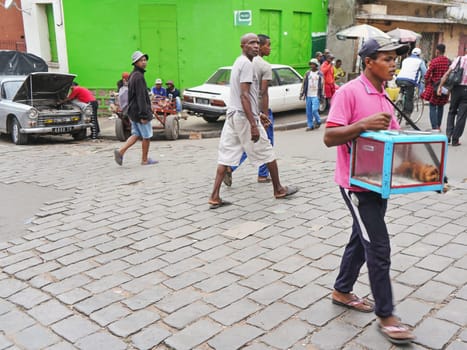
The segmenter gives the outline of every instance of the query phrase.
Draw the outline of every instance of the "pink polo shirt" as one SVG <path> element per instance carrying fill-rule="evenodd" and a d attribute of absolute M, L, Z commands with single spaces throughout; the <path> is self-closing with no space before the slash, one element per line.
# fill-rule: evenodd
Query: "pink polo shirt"
<path fill-rule="evenodd" d="M 394 115 L 394 108 L 385 97 L 386 93 L 383 86 L 382 92 L 378 92 L 375 88 L 362 73 L 358 78 L 352 80 L 338 89 L 333 97 L 330 110 L 327 119 L 328 127 L 333 127 L 330 125 L 339 125 L 344 126 L 352 124 L 373 114 L 381 112 L 385 112 L 391 114 L 392 118 L 389 129 L 401 129 Z M 344 144 L 337 147 L 337 153 L 335 173 L 335 181 L 339 186 L 357 191 L 367 191 L 359 187 L 350 186 L 349 181 L 350 153 L 348 145 Z"/>

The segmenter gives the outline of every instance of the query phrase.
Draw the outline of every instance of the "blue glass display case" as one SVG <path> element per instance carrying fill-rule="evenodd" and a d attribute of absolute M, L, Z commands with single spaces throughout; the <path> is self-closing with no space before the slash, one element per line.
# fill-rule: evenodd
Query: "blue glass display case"
<path fill-rule="evenodd" d="M 419 131 L 393 130 L 389 131 L 365 132 L 353 141 L 351 151 L 350 174 L 350 184 L 364 188 L 381 194 L 382 198 L 389 198 L 390 194 L 399 194 L 426 191 L 443 191 L 447 151 L 447 138 L 444 134 Z"/>

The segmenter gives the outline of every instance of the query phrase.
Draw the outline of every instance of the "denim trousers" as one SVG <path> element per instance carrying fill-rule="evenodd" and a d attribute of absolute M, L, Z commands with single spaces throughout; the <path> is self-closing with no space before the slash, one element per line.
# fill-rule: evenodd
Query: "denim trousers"
<path fill-rule="evenodd" d="M 435 105 L 431 103 L 429 105 L 429 115 L 432 129 L 438 129 L 441 127 L 443 114 L 444 109 L 444 105 Z"/>
<path fill-rule="evenodd" d="M 318 97 L 316 96 L 310 97 L 312 96 L 307 96 L 306 99 L 306 106 L 307 124 L 308 128 L 313 128 L 314 126 L 314 122 L 317 124 L 321 124 L 321 121 L 319 113 L 319 104 L 320 102 Z"/>

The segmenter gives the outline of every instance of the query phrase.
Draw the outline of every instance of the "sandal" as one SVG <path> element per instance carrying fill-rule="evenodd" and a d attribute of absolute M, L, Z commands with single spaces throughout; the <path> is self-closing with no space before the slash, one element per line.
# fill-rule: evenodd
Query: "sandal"
<path fill-rule="evenodd" d="M 121 166 L 123 161 L 123 157 L 120 153 L 118 149 L 114 149 L 114 159 L 117 164 Z"/>
<path fill-rule="evenodd" d="M 294 186 L 287 186 L 285 187 L 286 191 L 285 193 L 280 193 L 276 195 L 275 196 L 276 199 L 282 199 L 290 196 L 294 194 L 298 191 L 298 188 Z"/>
<path fill-rule="evenodd" d="M 272 181 L 270 177 L 258 176 L 257 182 L 260 183 L 270 183 Z"/>
<path fill-rule="evenodd" d="M 369 313 L 374 311 L 374 304 L 367 299 L 365 298 L 360 298 L 353 294 L 351 294 L 352 298 L 350 301 L 346 302 L 342 302 L 332 298 L 332 303 L 336 305 L 342 306 L 353 310 L 365 313 Z"/>
<path fill-rule="evenodd" d="M 209 200 L 208 202 L 210 210 L 211 209 L 215 209 L 219 208 L 223 206 L 227 206 L 232 204 L 232 203 L 227 201 L 223 201 L 221 198 L 219 201 L 215 201 Z"/>
<path fill-rule="evenodd" d="M 397 324 L 388 326 L 384 326 L 379 322 L 378 327 L 381 334 L 387 338 L 391 343 L 400 345 L 401 344 L 407 344 L 413 341 L 415 337 L 410 330 L 405 326 L 401 324 Z"/>
<path fill-rule="evenodd" d="M 141 165 L 151 165 L 156 164 L 159 162 L 156 160 L 154 160 L 150 158 L 147 158 L 149 159 L 145 162 L 142 162 Z"/>

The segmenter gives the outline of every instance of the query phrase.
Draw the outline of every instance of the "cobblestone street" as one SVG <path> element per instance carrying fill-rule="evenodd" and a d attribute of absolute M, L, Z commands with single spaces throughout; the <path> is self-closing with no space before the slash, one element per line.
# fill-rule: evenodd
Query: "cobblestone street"
<path fill-rule="evenodd" d="M 153 166 L 139 166 L 140 143 L 126 154 L 122 168 L 114 163 L 112 150 L 121 144 L 110 140 L 99 142 L 46 141 L 31 146 L 15 146 L 4 139 L 0 142 L 0 188 L 12 186 L 51 191 L 49 199 L 26 221 L 8 226 L 10 239 L 0 242 L 0 349 L 178 349 L 254 350 L 359 349 L 397 349 L 378 332 L 375 315 L 358 313 L 331 304 L 330 295 L 342 253 L 350 232 L 351 219 L 333 179 L 334 161 L 319 159 L 320 149 L 310 149 L 302 130 L 276 133 L 278 161 L 282 183 L 298 185 L 300 191 L 288 200 L 273 199 L 271 184 L 256 184 L 256 170 L 247 163 L 234 173 L 232 188 L 222 188 L 222 197 L 234 203 L 230 206 L 209 211 L 207 203 L 215 172 L 218 139 L 159 141 L 151 143 L 151 154 L 161 162 Z M 413 328 L 417 339 L 410 349 L 467 349 L 467 184 L 460 179 L 453 179 L 450 191 L 443 195 L 431 192 L 391 196 L 387 218 L 392 240 L 392 277 L 397 315 Z M 361 296 L 371 296 L 365 268 L 354 291 Z M 299 154 L 289 153 L 283 144 L 300 142 L 307 151 Z"/>

